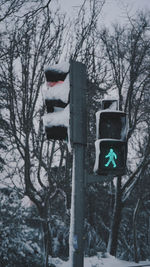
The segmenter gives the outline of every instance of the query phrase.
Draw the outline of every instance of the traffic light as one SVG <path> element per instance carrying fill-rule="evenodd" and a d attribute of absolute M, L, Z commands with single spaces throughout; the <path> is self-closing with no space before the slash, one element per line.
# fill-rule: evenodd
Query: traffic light
<path fill-rule="evenodd" d="M 126 113 L 118 110 L 112 110 L 107 109 L 96 112 L 96 140 L 95 144 L 96 156 L 94 168 L 94 172 L 101 175 L 105 175 L 109 174 L 116 175 L 121 175 L 125 174 L 126 168 L 127 146 L 126 138 L 127 132 L 127 120 Z"/>
<path fill-rule="evenodd" d="M 98 174 L 105 175 L 109 174 L 116 175 L 123 175 L 125 171 L 126 166 L 126 162 L 127 146 L 126 142 L 118 140 L 112 139 L 100 139 L 95 142 L 96 152 L 96 159 L 94 168 L 94 172 L 95 172 Z"/>
<path fill-rule="evenodd" d="M 43 91 L 47 112 L 48 113 L 43 116 L 43 123 L 46 135 L 48 140 L 52 139 L 57 140 L 67 140 L 68 138 L 69 115 L 69 94 L 70 90 L 69 73 L 69 64 L 66 63 L 62 65 L 59 64 L 49 67 L 48 66 L 45 70 L 46 81 L 46 85 Z"/>
<path fill-rule="evenodd" d="M 96 139 L 110 138 L 113 139 L 125 140 L 126 138 L 126 115 L 124 112 L 120 111 L 102 110 L 104 111 L 98 111 L 96 114 L 96 125 L 97 129 L 96 134 Z"/>
<path fill-rule="evenodd" d="M 103 99 L 101 102 L 101 107 L 102 111 L 104 109 L 114 110 L 118 110 L 119 106 L 119 101 L 114 99 Z"/>

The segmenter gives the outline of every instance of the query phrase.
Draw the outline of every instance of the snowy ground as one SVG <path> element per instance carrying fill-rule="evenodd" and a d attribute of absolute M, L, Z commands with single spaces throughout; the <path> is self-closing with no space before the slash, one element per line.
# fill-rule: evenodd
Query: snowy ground
<path fill-rule="evenodd" d="M 89 257 L 85 257 L 84 262 L 84 267 L 123 267 L 138 266 L 140 267 L 141 265 L 139 264 L 146 264 L 147 267 L 150 267 L 150 261 L 144 261 L 137 264 L 135 262 L 131 262 L 123 261 L 116 259 L 115 257 L 109 256 L 106 258 L 101 258 L 100 255 L 99 256 Z M 61 260 L 58 258 L 54 258 L 50 260 L 50 264 L 51 263 L 55 264 L 56 267 L 70 267 L 70 266 L 69 262 L 65 262 Z"/>

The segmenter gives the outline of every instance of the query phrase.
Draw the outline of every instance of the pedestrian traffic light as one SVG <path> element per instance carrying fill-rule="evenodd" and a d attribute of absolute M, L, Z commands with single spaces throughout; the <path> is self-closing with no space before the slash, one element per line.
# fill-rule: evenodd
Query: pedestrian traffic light
<path fill-rule="evenodd" d="M 48 113 L 43 116 L 43 122 L 46 135 L 48 140 L 52 139 L 57 140 L 67 140 L 68 136 L 69 116 L 69 94 L 70 90 L 69 73 L 69 64 L 65 63 L 66 64 L 57 64 L 53 66 L 47 67 L 45 70 L 46 81 L 46 85 L 43 89 L 44 98 L 46 106 L 47 112 Z"/>
<path fill-rule="evenodd" d="M 118 110 L 119 106 L 119 101 L 114 99 L 103 99 L 101 102 L 101 109 L 103 110 L 107 109 L 112 110 Z"/>
<path fill-rule="evenodd" d="M 98 111 L 96 114 L 96 129 L 97 127 L 96 135 L 96 139 L 111 138 L 113 139 L 124 140 L 126 139 L 126 133 L 127 129 L 126 124 L 126 115 L 124 112 L 115 110 L 116 111 L 103 110 L 102 111 Z"/>
<path fill-rule="evenodd" d="M 118 110 L 112 110 L 108 108 L 97 112 L 96 115 L 96 140 L 95 144 L 96 156 L 94 168 L 94 172 L 98 174 L 105 175 L 109 174 L 116 175 L 121 175 L 125 174 L 126 170 L 127 147 L 126 137 L 127 135 L 127 118 L 126 113 Z"/>
<path fill-rule="evenodd" d="M 100 139 L 95 142 L 96 154 L 96 159 L 94 168 L 94 172 L 95 172 L 98 174 L 105 175 L 109 174 L 116 175 L 123 175 L 125 171 L 126 165 L 127 146 L 126 142 L 114 139 Z"/>

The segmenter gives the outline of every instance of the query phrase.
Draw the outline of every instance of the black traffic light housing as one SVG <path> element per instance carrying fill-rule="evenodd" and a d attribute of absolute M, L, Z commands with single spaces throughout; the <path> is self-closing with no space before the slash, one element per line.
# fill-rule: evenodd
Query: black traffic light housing
<path fill-rule="evenodd" d="M 64 81 L 66 77 L 69 72 L 69 71 L 64 72 L 63 70 L 60 70 L 57 68 L 52 69 L 54 68 L 46 68 L 45 70 L 45 74 L 47 82 L 53 82 Z"/>
<path fill-rule="evenodd" d="M 67 128 L 64 126 L 52 126 L 54 127 L 49 128 L 51 127 L 45 127 L 45 129 L 46 135 L 48 140 L 52 139 L 55 140 L 67 140 Z"/>
<path fill-rule="evenodd" d="M 112 110 L 118 110 L 119 108 L 119 101 L 115 99 L 103 99 L 101 102 L 101 109 L 103 110 L 107 109 Z"/>
<path fill-rule="evenodd" d="M 112 139 L 125 140 L 126 138 L 126 113 L 125 113 L 121 111 L 111 111 L 106 110 L 108 111 L 101 111 L 96 113 L 97 126 L 96 139 L 110 138 Z"/>
<path fill-rule="evenodd" d="M 58 82 L 64 82 L 69 72 L 70 71 L 64 72 L 62 71 L 56 68 L 56 69 L 51 68 L 47 68 L 46 70 L 45 68 L 45 75 L 47 83 L 47 84 L 51 83 L 55 83 L 53 84 L 57 85 L 61 86 L 62 85 Z M 56 98 L 58 99 L 45 99 L 46 108 L 48 113 L 54 112 L 54 107 L 58 107 L 65 108 L 68 104 L 68 102 L 66 103 L 61 100 L 62 99 Z M 49 89 L 50 91 L 50 88 Z"/>
<path fill-rule="evenodd" d="M 127 148 L 127 144 L 126 142 L 114 139 L 100 139 L 95 142 L 96 152 L 96 160 L 94 168 L 94 170 L 97 174 L 104 175 L 110 174 L 115 175 L 122 175 L 125 173 L 126 165 Z"/>
<path fill-rule="evenodd" d="M 127 137 L 127 117 L 125 112 L 117 110 L 110 110 L 106 108 L 106 109 L 96 112 L 96 139 L 95 146 L 96 156 L 94 168 L 94 172 L 100 175 L 122 175 L 126 173 L 127 146 L 126 135 Z"/>
<path fill-rule="evenodd" d="M 43 118 L 44 127 L 46 135 L 48 140 L 52 139 L 55 140 L 66 140 L 68 139 L 68 135 L 69 113 L 69 92 L 70 88 L 69 79 L 69 64 L 68 64 L 66 69 L 64 70 L 58 63 L 57 65 L 50 67 L 46 68 L 45 71 L 45 75 L 47 84 L 47 88 L 45 91 L 45 102 L 47 113 Z M 66 86 L 68 90 L 63 90 L 65 89 Z M 64 117 L 66 116 L 67 118 Z"/>

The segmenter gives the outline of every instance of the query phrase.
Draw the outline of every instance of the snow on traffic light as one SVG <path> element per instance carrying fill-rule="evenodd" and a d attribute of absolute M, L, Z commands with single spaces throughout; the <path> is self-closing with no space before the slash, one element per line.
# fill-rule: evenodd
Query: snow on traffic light
<path fill-rule="evenodd" d="M 113 110 L 106 108 L 96 113 L 96 138 L 95 147 L 96 155 L 94 168 L 94 172 L 98 174 L 105 175 L 109 174 L 116 175 L 121 175 L 125 174 L 126 170 L 127 145 L 126 139 L 127 133 L 127 118 L 126 113 L 118 110 Z"/>
<path fill-rule="evenodd" d="M 66 63 L 62 64 L 57 64 L 53 66 L 50 66 L 45 69 L 46 83 L 46 85 L 42 88 L 45 102 L 46 106 L 47 112 L 48 113 L 43 116 L 43 123 L 46 135 L 48 140 L 52 139 L 57 140 L 67 140 L 68 138 L 69 116 L 69 95 L 70 91 L 69 70 L 69 63 Z"/>

